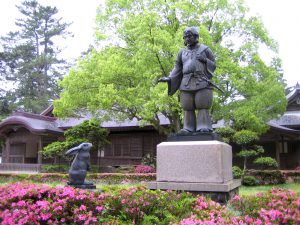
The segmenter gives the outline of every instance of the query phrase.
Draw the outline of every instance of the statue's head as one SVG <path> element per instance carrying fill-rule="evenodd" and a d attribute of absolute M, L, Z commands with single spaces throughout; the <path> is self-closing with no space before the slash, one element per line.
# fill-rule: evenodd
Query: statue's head
<path fill-rule="evenodd" d="M 68 151 L 64 154 L 68 156 L 70 155 L 74 155 L 80 152 L 87 151 L 89 152 L 92 146 L 92 144 L 90 143 L 81 143 L 81 144 L 68 150 Z"/>
<path fill-rule="evenodd" d="M 190 46 L 194 46 L 198 43 L 199 35 L 198 29 L 195 27 L 187 27 L 184 31 L 183 35 L 184 43 L 185 45 L 189 47 Z"/>

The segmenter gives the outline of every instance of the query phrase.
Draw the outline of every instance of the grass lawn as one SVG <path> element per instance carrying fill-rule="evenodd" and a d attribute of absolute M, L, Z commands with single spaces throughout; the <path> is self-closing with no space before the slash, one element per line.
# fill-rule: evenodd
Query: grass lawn
<path fill-rule="evenodd" d="M 240 187 L 239 192 L 239 194 L 240 196 L 253 195 L 259 192 L 266 192 L 274 187 L 279 188 L 283 188 L 290 189 L 300 194 L 300 183 L 291 183 L 289 184 L 270 185 L 265 185 L 249 187 L 250 186 L 244 186 Z"/>

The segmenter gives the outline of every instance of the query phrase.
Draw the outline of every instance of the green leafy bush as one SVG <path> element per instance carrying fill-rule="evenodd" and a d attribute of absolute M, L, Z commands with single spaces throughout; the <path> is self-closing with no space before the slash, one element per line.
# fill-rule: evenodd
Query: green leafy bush
<path fill-rule="evenodd" d="M 243 146 L 241 151 L 236 154 L 239 158 L 240 157 L 244 158 L 244 166 L 243 170 L 244 172 L 247 168 L 247 162 L 248 158 L 254 157 L 259 155 L 263 153 L 264 151 L 263 147 L 259 145 L 252 145 L 254 146 L 249 146 L 246 150 L 245 146 Z"/>
<path fill-rule="evenodd" d="M 42 153 L 43 157 L 48 158 L 61 157 L 65 157 L 64 152 L 69 149 L 81 143 L 85 142 L 89 142 L 93 144 L 92 150 L 97 150 L 102 146 L 108 143 L 107 139 L 108 131 L 100 126 L 100 122 L 96 120 L 92 119 L 93 120 L 87 120 L 80 124 L 64 132 L 64 135 L 66 139 L 65 141 L 59 141 L 53 142 L 43 148 Z"/>
<path fill-rule="evenodd" d="M 42 165 L 42 169 L 41 172 L 44 173 L 53 173 L 62 172 L 66 173 L 68 170 L 70 166 L 68 165 L 62 164 L 64 165 Z"/>
<path fill-rule="evenodd" d="M 142 165 L 145 165 L 153 167 L 151 168 L 156 168 L 156 156 L 152 154 L 149 153 L 145 155 L 142 159 Z"/>
<path fill-rule="evenodd" d="M 262 167 L 262 169 L 278 169 L 278 164 L 276 160 L 270 157 L 262 157 L 255 159 L 254 164 L 258 165 Z"/>
<path fill-rule="evenodd" d="M 229 143 L 231 140 L 233 136 L 236 131 L 232 128 L 228 126 L 225 127 L 217 128 L 215 131 L 217 134 L 221 136 L 224 142 Z"/>
<path fill-rule="evenodd" d="M 233 177 L 234 179 L 238 179 L 242 177 L 243 176 L 243 172 L 238 166 L 234 166 L 232 167 Z"/>
<path fill-rule="evenodd" d="M 233 141 L 237 144 L 243 146 L 253 143 L 253 142 L 258 140 L 258 136 L 257 133 L 254 132 L 249 130 L 243 130 L 236 132 L 233 136 Z"/>
<path fill-rule="evenodd" d="M 42 169 L 41 172 L 44 173 L 68 173 L 69 169 L 70 169 L 70 165 L 64 164 L 59 165 L 55 164 L 56 165 L 42 165 Z M 91 165 L 90 168 L 89 172 L 94 173 L 100 172 L 99 171 L 99 166 L 95 165 Z"/>
<path fill-rule="evenodd" d="M 245 175 L 250 176 L 254 176 L 256 179 L 258 184 L 263 185 L 282 184 L 286 183 L 285 182 L 285 177 L 283 173 L 279 170 L 247 170 L 245 174 Z"/>
<path fill-rule="evenodd" d="M 123 182 L 124 181 L 131 183 L 136 183 L 144 181 L 152 181 L 156 180 L 156 174 L 154 173 L 143 174 L 131 173 L 126 174 L 118 173 L 88 173 L 86 179 L 92 181 L 96 183 L 99 182 L 109 184 L 119 184 Z M 68 179 L 68 174 L 66 173 L 41 173 L 39 174 L 0 174 L 0 182 L 2 178 L 4 181 L 11 181 L 13 182 L 30 180 L 36 182 L 61 182 L 59 181 L 66 182 Z"/>
<path fill-rule="evenodd" d="M 253 176 L 244 176 L 243 179 L 242 184 L 246 186 L 254 186 L 258 184 L 258 183 L 255 177 Z"/>

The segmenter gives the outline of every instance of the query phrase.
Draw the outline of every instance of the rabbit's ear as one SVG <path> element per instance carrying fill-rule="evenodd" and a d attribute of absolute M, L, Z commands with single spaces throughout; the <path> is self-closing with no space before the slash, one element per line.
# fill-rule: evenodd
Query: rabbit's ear
<path fill-rule="evenodd" d="M 68 150 L 65 154 L 66 156 L 70 155 L 74 155 L 74 154 L 78 153 L 78 151 L 82 148 L 79 146 L 72 148 Z"/>

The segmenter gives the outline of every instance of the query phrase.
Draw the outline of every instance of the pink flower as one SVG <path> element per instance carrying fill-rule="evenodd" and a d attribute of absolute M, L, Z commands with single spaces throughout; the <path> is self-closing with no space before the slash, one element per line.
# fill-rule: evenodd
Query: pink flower
<path fill-rule="evenodd" d="M 255 196 L 259 197 L 263 197 L 265 195 L 261 192 L 259 192 L 255 194 L 257 195 Z"/>
<path fill-rule="evenodd" d="M 42 214 L 42 220 L 46 221 L 50 219 L 48 218 L 51 218 L 52 214 L 50 213 L 45 213 L 47 214 Z"/>
<path fill-rule="evenodd" d="M 82 214 L 79 214 L 78 216 L 79 220 L 83 221 L 86 220 L 86 216 Z"/>
<path fill-rule="evenodd" d="M 55 208 L 54 209 L 55 212 L 62 211 L 63 210 L 62 206 L 59 206 Z"/>
<path fill-rule="evenodd" d="M 236 195 L 231 199 L 236 200 L 240 200 L 242 198 L 240 196 Z"/>
<path fill-rule="evenodd" d="M 87 209 L 85 205 L 81 205 L 79 208 L 80 210 L 84 211 L 88 210 Z"/>
<path fill-rule="evenodd" d="M 248 223 L 252 223 L 253 221 L 254 220 L 246 215 L 245 217 L 245 221 Z"/>
<path fill-rule="evenodd" d="M 97 206 L 96 209 L 98 212 L 101 212 L 105 210 L 105 207 L 101 206 Z"/>
<path fill-rule="evenodd" d="M 21 202 L 20 200 L 17 204 L 17 206 L 22 207 L 26 206 L 26 203 L 23 199 Z"/>
<path fill-rule="evenodd" d="M 260 219 L 256 219 L 254 222 L 254 225 L 262 225 L 263 224 L 261 220 Z"/>

